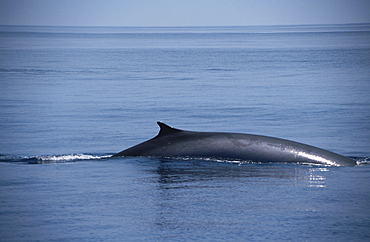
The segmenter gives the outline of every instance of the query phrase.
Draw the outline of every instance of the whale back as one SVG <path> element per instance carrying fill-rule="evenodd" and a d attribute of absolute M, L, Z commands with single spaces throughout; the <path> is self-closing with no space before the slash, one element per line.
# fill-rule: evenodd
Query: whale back
<path fill-rule="evenodd" d="M 260 135 L 233 133 L 211 132 L 199 132 L 177 129 L 169 126 L 161 122 L 157 122 L 160 128 L 159 133 L 153 138 L 118 153 L 112 156 L 147 156 L 170 157 L 211 157 L 237 159 L 260 162 L 274 162 L 317 163 L 329 165 L 356 165 L 356 161 L 332 152 L 308 145 L 288 140 Z"/>

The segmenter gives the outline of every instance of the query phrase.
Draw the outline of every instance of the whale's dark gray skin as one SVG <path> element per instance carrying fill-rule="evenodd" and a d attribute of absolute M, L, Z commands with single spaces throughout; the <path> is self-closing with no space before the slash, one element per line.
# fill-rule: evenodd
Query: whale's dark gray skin
<path fill-rule="evenodd" d="M 167 157 L 194 157 L 234 159 L 257 162 L 311 163 L 337 166 L 348 165 L 356 165 L 356 161 L 338 154 L 315 147 L 296 142 L 283 139 L 250 134 L 212 132 L 199 132 L 187 131 L 173 128 L 161 122 L 157 122 L 160 127 L 159 135 L 149 140 L 113 155 L 113 157 L 122 156 L 144 156 Z"/>

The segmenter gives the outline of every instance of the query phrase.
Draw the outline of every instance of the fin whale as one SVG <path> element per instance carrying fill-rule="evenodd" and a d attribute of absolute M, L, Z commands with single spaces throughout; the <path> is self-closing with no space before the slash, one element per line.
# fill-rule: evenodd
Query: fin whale
<path fill-rule="evenodd" d="M 171 127 L 161 122 L 157 122 L 160 128 L 158 135 L 151 139 L 115 154 L 111 157 L 124 156 L 143 156 L 166 157 L 191 157 L 235 159 L 256 162 L 268 163 L 272 162 L 295 163 L 311 163 L 336 166 L 349 165 L 356 165 L 356 161 L 338 154 L 322 149 L 308 145 L 288 140 L 260 135 L 235 133 L 209 132 L 198 132 L 182 130 Z"/>

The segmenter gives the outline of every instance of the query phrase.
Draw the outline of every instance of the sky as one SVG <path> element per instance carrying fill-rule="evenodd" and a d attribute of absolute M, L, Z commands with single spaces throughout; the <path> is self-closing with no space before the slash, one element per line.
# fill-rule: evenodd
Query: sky
<path fill-rule="evenodd" d="M 181 26 L 223 26 L 280 25 L 323 24 L 370 23 L 370 0 L 0 0 L 0 25 L 30 25 L 63 26 Z"/>

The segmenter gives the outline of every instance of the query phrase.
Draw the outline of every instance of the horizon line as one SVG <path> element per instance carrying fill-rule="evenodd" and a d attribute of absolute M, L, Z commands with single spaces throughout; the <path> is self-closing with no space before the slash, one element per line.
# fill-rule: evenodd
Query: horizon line
<path fill-rule="evenodd" d="M 370 23 L 362 22 L 353 22 L 351 23 L 331 23 L 309 24 L 266 24 L 244 25 L 188 25 L 190 26 L 182 25 L 163 25 L 153 26 L 155 25 L 149 26 L 134 26 L 102 25 L 44 25 L 22 24 L 0 24 L 0 27 L 64 27 L 75 28 L 73 27 L 79 28 L 83 27 L 90 28 L 206 28 L 229 27 L 272 27 L 295 26 L 317 26 L 340 25 L 369 25 Z"/>

